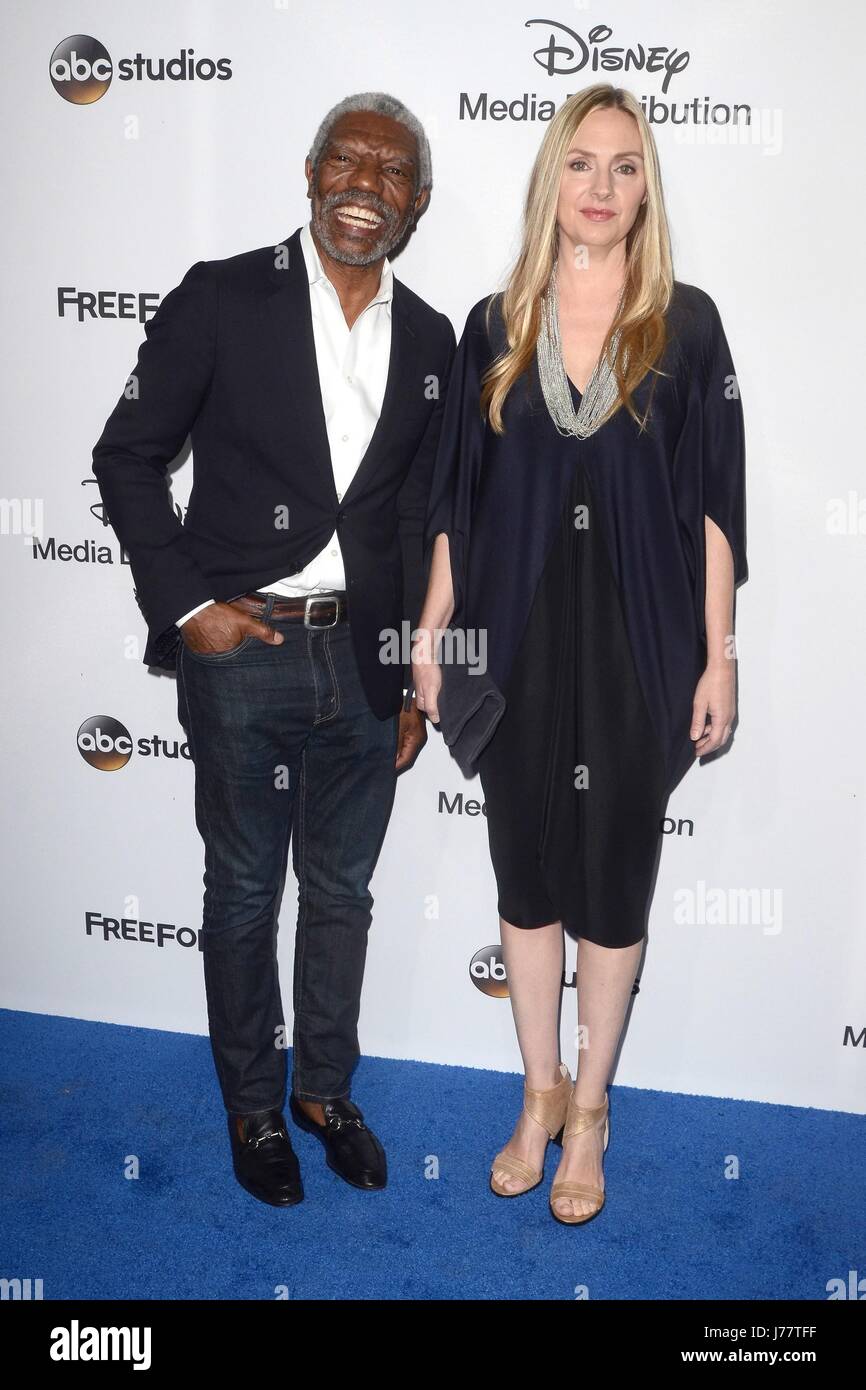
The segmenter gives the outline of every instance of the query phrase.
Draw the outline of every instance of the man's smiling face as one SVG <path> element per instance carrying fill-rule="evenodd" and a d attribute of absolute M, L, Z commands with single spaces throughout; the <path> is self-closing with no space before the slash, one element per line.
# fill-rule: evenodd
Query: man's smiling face
<path fill-rule="evenodd" d="M 383 258 L 402 240 L 410 223 L 427 199 L 427 189 L 416 194 L 418 154 L 414 137 L 406 127 L 394 119 L 371 112 L 361 111 L 344 115 L 335 124 L 323 150 L 315 174 L 308 159 L 305 168 L 312 205 L 312 228 L 320 245 L 333 260 L 350 266 L 365 266 Z"/>

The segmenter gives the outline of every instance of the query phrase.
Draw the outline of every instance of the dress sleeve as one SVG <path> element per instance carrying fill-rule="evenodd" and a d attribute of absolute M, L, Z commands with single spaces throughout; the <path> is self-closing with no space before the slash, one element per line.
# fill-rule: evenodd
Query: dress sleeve
<path fill-rule="evenodd" d="M 748 575 L 745 528 L 745 438 L 743 414 L 737 377 L 718 309 L 712 299 L 705 295 L 707 307 L 707 335 L 705 340 L 701 440 L 701 477 L 703 513 L 714 521 L 728 540 L 733 556 L 735 586 L 744 581 Z"/>
<path fill-rule="evenodd" d="M 453 624 L 461 622 L 466 595 L 467 559 L 474 500 L 481 469 L 486 428 L 480 405 L 481 380 L 491 356 L 485 321 L 486 299 L 471 309 L 458 347 L 450 377 L 424 531 L 424 573 L 428 578 L 435 537 L 443 533 L 448 536 L 454 601 Z"/>

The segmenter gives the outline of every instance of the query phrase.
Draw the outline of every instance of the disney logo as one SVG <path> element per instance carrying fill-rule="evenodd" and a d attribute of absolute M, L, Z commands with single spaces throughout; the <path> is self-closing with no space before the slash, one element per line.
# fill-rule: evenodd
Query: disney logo
<path fill-rule="evenodd" d="M 660 46 L 643 47 L 642 43 L 630 48 L 616 47 L 599 47 L 614 33 L 608 25 L 597 25 L 590 30 L 586 40 L 579 34 L 560 22 L 544 19 L 533 19 L 525 22 L 525 27 L 536 25 L 547 25 L 551 31 L 547 44 L 533 53 L 534 60 L 550 75 L 565 75 L 579 72 L 589 64 L 592 71 L 618 71 L 632 68 L 649 72 L 663 71 L 662 91 L 666 93 L 672 77 L 686 68 L 690 58 L 689 52 Z"/>

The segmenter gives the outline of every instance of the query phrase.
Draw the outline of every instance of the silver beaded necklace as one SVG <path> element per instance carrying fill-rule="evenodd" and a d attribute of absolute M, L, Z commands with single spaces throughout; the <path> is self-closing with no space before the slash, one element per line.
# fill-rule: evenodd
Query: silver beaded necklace
<path fill-rule="evenodd" d="M 539 377 L 547 408 L 559 434 L 586 438 L 598 429 L 602 420 L 618 400 L 618 389 L 611 362 L 615 357 L 620 337 L 619 329 L 613 336 L 609 354 L 603 354 L 597 363 L 581 397 L 576 413 L 564 364 L 558 314 L 557 265 L 555 261 L 548 286 L 542 298 L 540 329 L 536 349 Z M 625 295 L 625 284 L 616 309 L 618 315 Z"/>

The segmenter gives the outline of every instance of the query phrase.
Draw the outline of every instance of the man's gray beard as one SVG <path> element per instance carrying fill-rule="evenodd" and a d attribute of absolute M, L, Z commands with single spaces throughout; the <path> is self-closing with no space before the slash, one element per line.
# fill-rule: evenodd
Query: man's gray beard
<path fill-rule="evenodd" d="M 368 249 L 348 253 L 337 247 L 330 235 L 319 208 L 314 208 L 312 218 L 313 228 L 321 245 L 331 258 L 341 264 L 358 267 L 369 265 L 386 256 L 401 242 L 411 221 L 412 215 L 412 208 L 392 231 L 385 227 L 381 237 Z"/>

